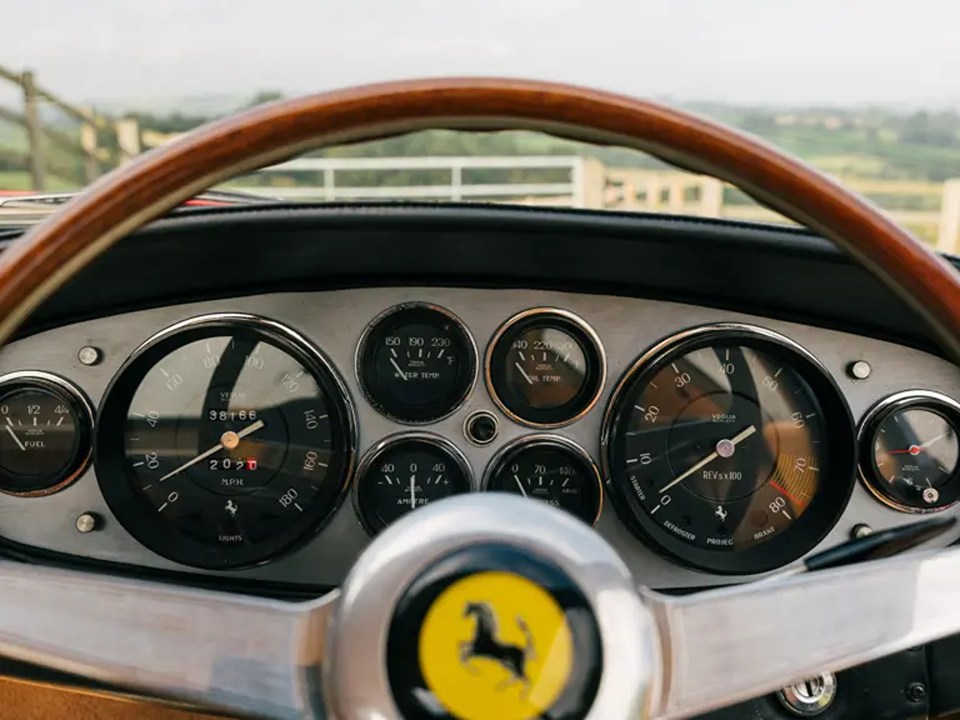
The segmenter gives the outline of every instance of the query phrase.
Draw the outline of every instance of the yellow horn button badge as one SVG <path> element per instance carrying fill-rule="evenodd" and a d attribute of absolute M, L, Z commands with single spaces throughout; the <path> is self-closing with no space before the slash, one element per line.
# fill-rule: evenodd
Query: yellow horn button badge
<path fill-rule="evenodd" d="M 573 638 L 563 610 L 549 593 L 527 578 L 508 572 L 480 572 L 457 581 L 444 590 L 428 610 L 419 636 L 419 662 L 427 686 L 447 709 L 462 720 L 482 720 L 495 717 L 504 720 L 526 720 L 539 717 L 553 705 L 567 685 L 573 666 Z"/>
<path fill-rule="evenodd" d="M 593 703 L 602 673 L 602 653 L 599 629 L 587 598 L 567 573 L 528 550 L 493 543 L 460 550 L 438 560 L 413 581 L 398 602 L 391 620 L 385 656 L 391 690 L 401 715 L 409 720 L 452 718 L 459 720 L 571 720 L 584 717 Z"/>

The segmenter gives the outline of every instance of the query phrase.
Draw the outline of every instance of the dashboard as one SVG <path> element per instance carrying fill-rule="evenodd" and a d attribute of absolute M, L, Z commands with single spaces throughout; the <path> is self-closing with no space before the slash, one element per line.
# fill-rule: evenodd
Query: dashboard
<path fill-rule="evenodd" d="M 340 583 L 373 535 L 417 508 L 458 492 L 510 492 L 552 504 L 592 525 L 616 548 L 641 584 L 657 588 L 704 587 L 754 578 L 860 533 L 914 522 L 919 514 L 949 512 L 960 496 L 960 375 L 954 365 L 924 349 L 765 314 L 655 298 L 522 287 L 460 287 L 414 284 L 245 294 L 111 313 L 37 330 L 0 350 L 0 535 L 7 553 L 268 592 L 317 592 Z"/>

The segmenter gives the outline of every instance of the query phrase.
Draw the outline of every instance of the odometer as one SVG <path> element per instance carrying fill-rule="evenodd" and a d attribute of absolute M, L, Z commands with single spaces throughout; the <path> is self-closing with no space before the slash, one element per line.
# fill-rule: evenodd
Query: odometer
<path fill-rule="evenodd" d="M 785 338 L 765 330 L 739 325 L 721 325 L 687 331 L 658 345 L 636 362 L 618 386 L 605 422 L 604 439 L 612 493 L 615 503 L 633 530 L 663 552 L 690 565 L 715 572 L 744 573 L 761 572 L 788 563 L 810 550 L 828 531 L 842 511 L 854 480 L 854 438 L 849 411 L 829 376 L 809 353 Z"/>
<path fill-rule="evenodd" d="M 97 439 L 98 479 L 110 507 L 130 533 L 156 553 L 187 565 L 211 568 L 236 567 L 264 562 L 301 541 L 330 516 L 342 496 L 353 465 L 354 429 L 344 387 L 322 355 L 294 332 L 272 321 L 241 315 L 219 315 L 193 319 L 162 332 L 134 353 L 109 389 L 100 412 Z"/>

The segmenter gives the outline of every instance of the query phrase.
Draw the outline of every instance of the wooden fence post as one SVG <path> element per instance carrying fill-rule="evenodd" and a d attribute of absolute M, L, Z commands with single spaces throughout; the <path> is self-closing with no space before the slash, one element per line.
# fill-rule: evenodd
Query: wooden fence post
<path fill-rule="evenodd" d="M 41 193 L 45 188 L 46 162 L 44 142 L 34 76 L 31 71 L 24 71 L 21 75 L 20 81 L 24 96 L 24 112 L 29 148 L 29 159 L 32 189 Z"/>
<path fill-rule="evenodd" d="M 937 251 L 956 254 L 960 248 L 960 179 L 950 179 L 944 183 L 937 243 Z"/>
<path fill-rule="evenodd" d="M 85 174 L 87 182 L 93 182 L 100 174 L 99 164 L 97 159 L 98 139 L 97 128 L 93 121 L 89 121 L 81 124 L 80 133 L 80 140 L 81 146 L 85 155 Z M 83 108 L 91 118 L 96 117 L 92 108 Z"/>
<path fill-rule="evenodd" d="M 583 207 L 594 209 L 603 209 L 605 205 L 606 171 L 602 162 L 593 158 L 584 158 L 582 168 L 582 195 Z"/>
<path fill-rule="evenodd" d="M 136 118 L 125 118 L 116 121 L 115 128 L 118 143 L 121 153 L 121 162 L 127 161 L 140 154 L 141 150 L 140 131 L 138 122 Z"/>
<path fill-rule="evenodd" d="M 700 210 L 703 216 L 707 217 L 718 218 L 722 217 L 723 199 L 723 183 L 716 178 L 704 177 L 701 179 L 700 196 Z"/>

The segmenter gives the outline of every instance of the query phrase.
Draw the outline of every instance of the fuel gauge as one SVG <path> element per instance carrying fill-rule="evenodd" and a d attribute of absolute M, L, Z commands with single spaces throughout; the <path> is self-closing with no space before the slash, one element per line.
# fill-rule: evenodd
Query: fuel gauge
<path fill-rule="evenodd" d="M 892 396 L 876 407 L 865 421 L 862 436 L 864 462 L 861 472 L 869 489 L 882 501 L 899 510 L 910 512 L 930 512 L 947 508 L 960 500 L 960 441 L 957 436 L 960 425 L 960 405 L 948 397 L 935 393 L 915 391 Z"/>
<path fill-rule="evenodd" d="M 88 403 L 75 388 L 59 377 L 41 372 L 23 372 L 0 377 L 0 492 L 15 495 L 46 495 L 62 489 L 79 476 L 89 461 L 91 450 L 90 440 L 92 413 Z"/>

